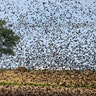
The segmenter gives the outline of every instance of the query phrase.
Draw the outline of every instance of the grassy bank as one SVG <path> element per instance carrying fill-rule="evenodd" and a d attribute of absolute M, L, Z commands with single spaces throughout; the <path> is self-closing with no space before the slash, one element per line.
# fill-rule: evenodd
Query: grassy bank
<path fill-rule="evenodd" d="M 79 71 L 75 70 L 65 70 L 59 71 L 39 70 L 30 70 L 22 72 L 14 70 L 8 70 L 9 69 L 2 71 L 1 69 L 0 74 L 0 96 L 96 96 L 96 71 L 88 70 L 83 70 Z"/>
<path fill-rule="evenodd" d="M 11 85 L 9 84 L 21 85 L 19 84 L 28 85 L 32 85 L 39 86 L 37 85 L 46 86 L 56 86 L 71 87 L 77 87 L 96 88 L 96 71 L 85 70 L 85 71 L 70 70 L 56 71 L 37 70 L 33 70 L 24 72 L 20 72 L 12 70 L 5 70 L 4 72 L 3 70 L 3 75 L 1 70 L 0 75 L 0 85 L 8 84 Z M 7 83 L 8 82 L 10 83 Z"/>

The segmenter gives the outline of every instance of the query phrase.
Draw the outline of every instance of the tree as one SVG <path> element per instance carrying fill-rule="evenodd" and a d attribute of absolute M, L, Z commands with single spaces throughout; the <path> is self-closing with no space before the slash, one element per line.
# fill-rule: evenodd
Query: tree
<path fill-rule="evenodd" d="M 0 56 L 1 58 L 2 54 L 11 55 L 15 55 L 15 54 L 13 50 L 13 49 L 16 45 L 19 39 L 19 36 L 14 33 L 16 32 L 14 32 L 10 29 L 6 27 L 3 26 L 7 23 L 6 22 L 5 20 L 0 20 Z"/>

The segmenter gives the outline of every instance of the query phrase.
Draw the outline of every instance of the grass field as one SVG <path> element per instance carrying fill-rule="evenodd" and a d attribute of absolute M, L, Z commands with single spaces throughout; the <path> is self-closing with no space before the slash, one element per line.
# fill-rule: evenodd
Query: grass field
<path fill-rule="evenodd" d="M 13 94 L 13 96 L 96 96 L 96 71 L 84 70 L 86 71 L 69 70 L 58 71 L 34 70 L 24 72 L 20 72 L 12 70 L 6 70 L 4 71 L 0 71 L 0 87 L 1 91 L 0 94 L 8 94 Z M 2 93 L 2 92 L 2 88 L 3 90 L 8 90 L 4 93 L 4 92 Z M 17 94 L 24 94 L 22 95 L 17 95 L 13 92 L 17 92 Z M 27 95 L 30 93 L 32 95 Z M 2 96 L 4 95 L 0 95 L 0 96 Z M 30 90 L 27 89 L 29 88 Z M 19 89 L 19 93 L 18 91 Z M 5 95 L 7 96 L 9 95 Z M 27 91 L 24 91 L 25 90 Z M 79 95 L 76 95 L 77 94 Z"/>

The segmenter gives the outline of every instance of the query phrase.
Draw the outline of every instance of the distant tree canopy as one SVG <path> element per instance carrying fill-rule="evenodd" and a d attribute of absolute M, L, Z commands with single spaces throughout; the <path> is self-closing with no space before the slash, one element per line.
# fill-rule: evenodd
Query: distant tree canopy
<path fill-rule="evenodd" d="M 3 26 L 7 23 L 6 22 L 5 20 L 0 20 L 0 56 L 1 58 L 2 54 L 10 55 L 14 55 L 14 50 L 13 52 L 14 45 L 15 47 L 19 39 L 19 36 L 14 33 L 16 32 L 14 32 L 10 29 Z"/>

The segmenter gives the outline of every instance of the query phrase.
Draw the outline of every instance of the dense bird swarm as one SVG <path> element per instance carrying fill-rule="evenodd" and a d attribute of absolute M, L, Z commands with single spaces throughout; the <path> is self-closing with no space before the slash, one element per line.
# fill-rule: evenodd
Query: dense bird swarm
<path fill-rule="evenodd" d="M 96 69 L 96 0 L 0 0 L 0 20 L 7 20 L 6 26 L 11 29 L 19 35 L 20 39 L 19 43 L 15 49 L 14 47 L 15 56 L 7 56 L 3 55 L 0 59 L 0 67 L 13 69 L 11 68 L 15 67 L 14 70 L 9 70 L 5 69 L 5 71 L 0 70 L 0 96 L 96 96 L 96 71 L 89 69 Z M 43 70 L 36 70 L 38 69 L 45 69 Z M 80 69 L 87 69 L 85 71 Z M 79 69 L 80 71 L 74 69 Z M 33 69 L 35 70 L 28 70 Z"/>
<path fill-rule="evenodd" d="M 7 22 L 7 26 L 14 30 L 21 38 L 17 48 L 15 48 L 16 54 L 16 56 L 11 56 L 9 57 L 5 56 L 1 58 L 1 64 L 3 63 L 4 67 L 12 66 L 10 67 L 19 66 L 17 65 L 25 66 L 29 68 L 46 69 L 50 68 L 51 69 L 96 69 L 96 1 L 94 0 L 91 1 L 89 0 L 60 0 L 16 0 L 1 0 L 0 3 L 0 17 L 1 19 L 5 19 L 8 23 Z"/>

